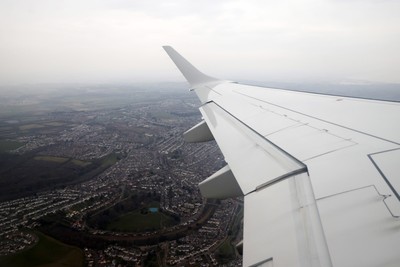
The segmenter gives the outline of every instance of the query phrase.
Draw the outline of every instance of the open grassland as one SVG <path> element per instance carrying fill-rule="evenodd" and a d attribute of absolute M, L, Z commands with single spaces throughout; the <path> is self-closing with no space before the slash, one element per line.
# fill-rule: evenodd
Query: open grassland
<path fill-rule="evenodd" d="M 51 122 L 43 123 L 47 126 L 52 126 L 56 127 L 65 125 L 65 123 L 61 122 L 53 121 L 55 122 Z"/>
<path fill-rule="evenodd" d="M 14 141 L 0 140 L 0 152 L 5 152 L 16 149 L 24 145 L 25 144 L 20 142 Z"/>
<path fill-rule="evenodd" d="M 91 164 L 91 162 L 74 159 L 72 159 L 71 162 L 76 165 L 79 166 L 84 167 L 90 164 Z"/>
<path fill-rule="evenodd" d="M 37 160 L 47 161 L 51 162 L 60 163 L 64 163 L 68 161 L 68 160 L 75 165 L 82 167 L 88 166 L 92 163 L 88 161 L 84 161 L 76 159 L 72 159 L 63 157 L 47 156 L 35 156 L 34 159 Z"/>
<path fill-rule="evenodd" d="M 28 130 L 36 129 L 46 127 L 40 124 L 36 124 L 34 123 L 32 124 L 28 124 L 19 126 L 19 129 L 23 131 Z"/>
<path fill-rule="evenodd" d="M 164 227 L 168 227 L 176 224 L 175 220 L 171 217 L 167 215 L 160 212 L 153 213 L 149 212 L 145 214 L 143 214 L 138 210 L 125 214 L 119 217 L 115 220 L 111 222 L 106 226 L 107 230 L 115 231 L 128 232 L 138 232 L 152 230 L 160 229 Z"/>
<path fill-rule="evenodd" d="M 227 238 L 219 247 L 216 254 L 217 260 L 218 258 L 220 262 L 225 263 L 235 258 L 235 249 L 231 243 L 230 238 Z"/>
<path fill-rule="evenodd" d="M 34 159 L 37 160 L 48 161 L 58 163 L 64 163 L 70 159 L 68 158 L 61 157 L 47 156 L 35 156 Z"/>
<path fill-rule="evenodd" d="M 236 215 L 234 220 L 232 224 L 231 225 L 230 229 L 232 234 L 231 235 L 233 238 L 237 236 L 240 232 L 242 226 L 242 222 L 244 215 L 244 211 L 243 206 L 239 206 L 239 207 L 237 211 L 237 215 Z"/>
<path fill-rule="evenodd" d="M 79 267 L 84 265 L 84 257 L 83 253 L 79 248 L 67 245 L 41 233 L 37 233 L 40 241 L 35 246 L 27 250 L 11 255 L 0 257 L 0 266 L 15 267 L 32 267 L 30 266 L 54 267 L 58 266 Z"/>
<path fill-rule="evenodd" d="M 229 254 L 233 254 L 235 253 L 234 248 L 231 243 L 229 239 L 226 239 L 221 245 L 218 249 L 220 253 L 224 254 L 225 255 Z"/>
<path fill-rule="evenodd" d="M 113 153 L 109 155 L 104 158 L 103 158 L 102 162 L 102 166 L 111 166 L 117 162 L 118 160 L 117 155 Z"/>

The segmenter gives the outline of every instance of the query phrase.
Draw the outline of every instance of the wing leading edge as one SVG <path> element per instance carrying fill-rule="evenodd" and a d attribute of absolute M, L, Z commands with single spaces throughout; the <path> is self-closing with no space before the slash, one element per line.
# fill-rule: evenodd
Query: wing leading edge
<path fill-rule="evenodd" d="M 395 248 L 400 246 L 400 236 L 398 215 L 400 215 L 400 183 L 398 177 L 400 162 L 400 104 L 396 103 L 321 95 L 237 84 L 212 78 L 199 71 L 171 47 L 163 47 L 187 79 L 202 102 L 200 109 L 204 121 L 185 133 L 189 141 L 206 141 L 215 138 L 228 165 L 198 185 L 204 197 L 216 198 L 244 196 L 244 229 L 243 266 L 398 266 L 400 258 Z"/>

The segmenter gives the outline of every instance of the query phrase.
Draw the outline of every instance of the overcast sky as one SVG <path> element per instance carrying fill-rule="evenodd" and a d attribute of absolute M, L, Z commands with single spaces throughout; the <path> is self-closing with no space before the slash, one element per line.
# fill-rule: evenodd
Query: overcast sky
<path fill-rule="evenodd" d="M 233 80 L 278 81 L 293 82 L 377 82 L 400 83 L 400 1 L 396 0 L 259 0 L 228 1 L 208 0 L 114 0 L 0 0 L 0 84 L 60 82 L 107 83 L 183 81 L 182 77 L 160 46 L 171 45 L 202 71 L 214 77 Z"/>

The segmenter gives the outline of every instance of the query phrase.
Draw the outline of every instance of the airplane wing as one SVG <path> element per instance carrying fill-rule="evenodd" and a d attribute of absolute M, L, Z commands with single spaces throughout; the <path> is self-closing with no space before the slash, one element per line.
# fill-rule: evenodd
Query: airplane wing
<path fill-rule="evenodd" d="M 203 197 L 222 198 L 244 196 L 244 219 L 243 266 L 349 266 L 400 266 L 400 111 L 400 103 L 308 93 L 244 85 L 207 76 L 199 71 L 171 47 L 165 46 L 165 50 L 188 81 L 201 102 L 200 111 L 204 120 L 183 135 L 188 142 L 200 142 L 215 139 L 223 154 L 227 165 L 199 184 Z"/>

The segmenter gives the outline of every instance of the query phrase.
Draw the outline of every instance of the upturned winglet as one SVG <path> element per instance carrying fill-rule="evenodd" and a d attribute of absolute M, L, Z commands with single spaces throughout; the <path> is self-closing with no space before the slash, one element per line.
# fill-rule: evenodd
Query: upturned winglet
<path fill-rule="evenodd" d="M 211 82 L 218 82 L 221 80 L 208 76 L 201 72 L 196 68 L 176 51 L 170 46 L 163 46 L 164 49 L 175 64 L 184 76 L 191 86 L 193 88 L 194 88 L 202 84 L 208 83 Z"/>

